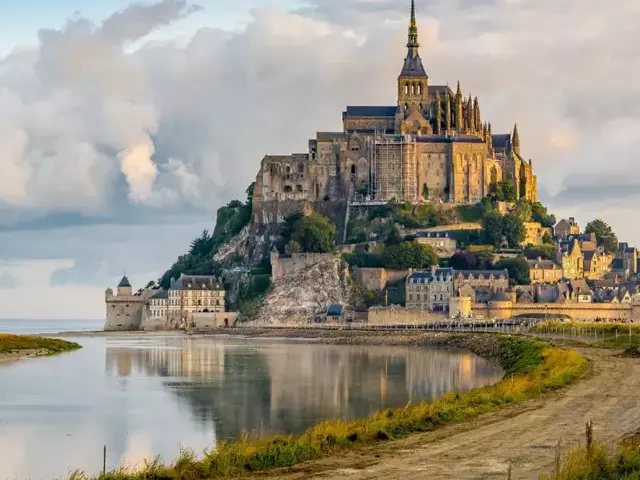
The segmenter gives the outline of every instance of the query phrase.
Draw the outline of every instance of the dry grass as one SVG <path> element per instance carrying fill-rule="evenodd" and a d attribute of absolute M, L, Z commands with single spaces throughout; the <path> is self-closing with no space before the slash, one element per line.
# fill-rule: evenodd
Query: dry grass
<path fill-rule="evenodd" d="M 425 432 L 453 423 L 472 419 L 483 413 L 492 412 L 509 405 L 517 404 L 544 392 L 562 387 L 579 378 L 587 368 L 587 361 L 577 352 L 553 348 L 549 344 L 534 340 L 499 336 L 497 355 L 507 372 L 503 380 L 494 385 L 464 393 L 451 393 L 434 402 L 380 411 L 366 418 L 353 421 L 328 420 L 313 426 L 299 436 L 277 436 L 266 438 L 250 438 L 246 433 L 234 442 L 220 443 L 215 451 L 205 453 L 204 457 L 199 459 L 191 451 L 182 451 L 178 459 L 166 466 L 157 460 L 147 463 L 139 472 L 122 469 L 95 477 L 100 480 L 185 479 L 193 480 L 224 477 L 289 466 L 328 455 L 341 450 L 359 445 L 383 442 L 418 432 Z M 74 472 L 72 480 L 82 480 L 86 478 L 82 472 Z"/>
<path fill-rule="evenodd" d="M 637 447 L 623 446 L 616 450 L 610 450 L 603 444 L 594 444 L 589 450 L 585 447 L 575 449 L 569 452 L 560 466 L 559 472 L 547 477 L 543 477 L 544 480 L 640 480 L 640 451 Z"/>

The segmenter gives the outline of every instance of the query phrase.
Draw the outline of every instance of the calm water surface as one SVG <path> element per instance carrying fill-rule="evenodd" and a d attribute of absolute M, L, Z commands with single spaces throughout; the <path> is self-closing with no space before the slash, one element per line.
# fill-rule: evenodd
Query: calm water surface
<path fill-rule="evenodd" d="M 21 320 L 0 319 L 0 333 L 28 334 L 49 334 L 65 332 L 88 331 L 98 331 L 103 329 L 104 324 L 104 320 Z"/>
<path fill-rule="evenodd" d="M 241 431 L 262 429 L 271 432 L 299 432 L 318 420 L 330 417 L 352 418 L 366 415 L 373 410 L 437 397 L 451 390 L 466 390 L 497 381 L 503 373 L 499 367 L 473 354 L 461 350 L 391 347 L 332 346 L 286 340 L 257 340 L 226 337 L 190 337 L 158 334 L 124 336 L 71 338 L 85 346 L 82 350 L 53 357 L 30 359 L 0 365 L 0 479 L 53 479 L 78 467 L 94 474 L 102 467 L 102 445 L 108 446 L 108 466 L 134 465 L 159 453 L 166 461 L 175 458 L 181 446 L 201 451 L 214 446 L 216 440 L 236 437 Z"/>

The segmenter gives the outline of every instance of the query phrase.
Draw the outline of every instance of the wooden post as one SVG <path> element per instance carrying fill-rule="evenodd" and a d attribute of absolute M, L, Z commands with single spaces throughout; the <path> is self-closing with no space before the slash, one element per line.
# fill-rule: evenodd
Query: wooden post
<path fill-rule="evenodd" d="M 593 424 L 592 420 L 591 420 L 587 422 L 586 427 L 586 442 L 587 454 L 590 456 L 593 445 Z"/>
<path fill-rule="evenodd" d="M 102 474 L 105 475 L 106 475 L 106 463 L 107 451 L 107 447 L 105 444 L 103 447 L 103 463 Z"/>
<path fill-rule="evenodd" d="M 560 440 L 556 440 L 555 453 L 555 472 L 556 476 L 559 476 L 560 472 L 561 459 L 560 450 Z"/>
<path fill-rule="evenodd" d="M 512 478 L 512 465 L 511 460 L 508 465 L 507 476 L 507 480 L 511 480 Z"/>

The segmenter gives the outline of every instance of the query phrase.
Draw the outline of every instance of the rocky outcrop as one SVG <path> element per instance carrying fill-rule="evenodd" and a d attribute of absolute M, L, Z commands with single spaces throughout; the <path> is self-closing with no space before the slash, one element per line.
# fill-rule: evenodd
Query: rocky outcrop
<path fill-rule="evenodd" d="M 255 322 L 265 324 L 309 323 L 317 316 L 324 314 L 329 306 L 335 304 L 348 305 L 350 298 L 350 288 L 347 281 L 347 271 L 343 269 L 342 262 L 339 256 L 325 255 L 316 263 L 307 266 L 302 270 L 289 273 L 285 272 L 274 284 L 272 289 L 267 295 L 260 313 Z"/>

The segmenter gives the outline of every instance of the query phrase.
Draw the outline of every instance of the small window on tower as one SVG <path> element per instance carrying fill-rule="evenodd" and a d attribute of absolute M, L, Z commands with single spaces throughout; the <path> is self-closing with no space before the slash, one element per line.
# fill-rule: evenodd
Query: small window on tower
<path fill-rule="evenodd" d="M 409 86 L 410 85 L 406 84 L 405 83 L 404 90 L 405 95 L 407 95 L 409 92 Z"/>
<path fill-rule="evenodd" d="M 414 95 L 415 93 L 415 84 L 412 84 L 411 87 L 411 94 Z"/>
<path fill-rule="evenodd" d="M 420 84 L 418 84 L 417 89 L 417 94 L 420 95 L 422 94 L 422 85 Z"/>

